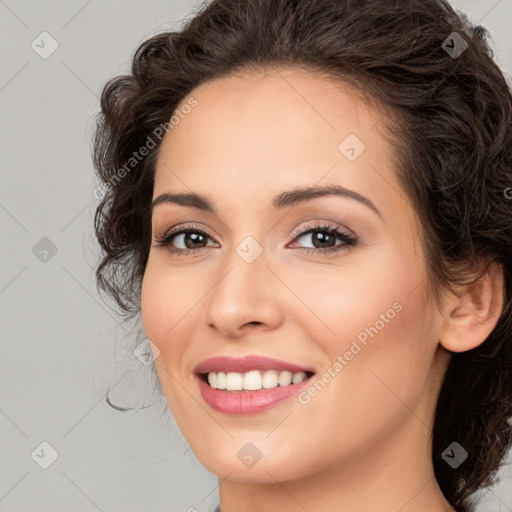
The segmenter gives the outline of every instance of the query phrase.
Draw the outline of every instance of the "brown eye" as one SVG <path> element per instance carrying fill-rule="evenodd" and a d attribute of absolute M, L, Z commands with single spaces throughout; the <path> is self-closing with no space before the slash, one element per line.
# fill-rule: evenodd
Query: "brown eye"
<path fill-rule="evenodd" d="M 309 239 L 313 247 L 299 247 L 299 249 L 305 250 L 308 254 L 323 253 L 333 253 L 347 248 L 356 244 L 357 239 L 332 226 L 318 225 L 315 227 L 307 229 L 297 234 L 294 240 L 297 240 L 303 238 Z M 341 240 L 341 244 L 336 245 L 336 240 Z"/>
<path fill-rule="evenodd" d="M 201 229 L 191 226 L 173 230 L 165 235 L 155 243 L 157 247 L 164 247 L 172 253 L 180 254 L 183 253 L 190 254 L 199 250 L 206 248 L 205 242 L 212 238 Z M 178 243 L 182 247 L 175 247 Z"/>

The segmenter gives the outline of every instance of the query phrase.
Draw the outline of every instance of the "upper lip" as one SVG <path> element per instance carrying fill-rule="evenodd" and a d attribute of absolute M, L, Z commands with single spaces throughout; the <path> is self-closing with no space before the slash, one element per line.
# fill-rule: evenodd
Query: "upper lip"
<path fill-rule="evenodd" d="M 268 370 L 289 371 L 293 373 L 302 372 L 306 372 L 315 373 L 312 368 L 303 367 L 299 365 L 276 359 L 262 356 L 250 355 L 240 357 L 220 356 L 207 359 L 198 364 L 194 369 L 195 374 L 205 374 L 211 372 L 233 372 L 244 373 L 253 370 Z"/>

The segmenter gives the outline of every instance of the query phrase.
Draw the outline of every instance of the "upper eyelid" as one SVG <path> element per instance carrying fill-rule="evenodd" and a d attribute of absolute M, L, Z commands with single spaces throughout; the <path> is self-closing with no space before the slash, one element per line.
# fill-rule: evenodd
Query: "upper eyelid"
<path fill-rule="evenodd" d="M 348 236 L 356 238 L 357 235 L 347 228 L 343 227 L 339 225 L 332 225 L 325 221 L 316 221 L 316 224 L 313 226 L 302 226 L 294 231 L 292 235 L 294 239 L 299 236 L 306 234 L 312 231 L 328 230 L 331 229 L 342 233 Z"/>
<path fill-rule="evenodd" d="M 336 228 L 351 236 L 358 238 L 357 232 L 334 220 L 328 221 L 321 218 L 325 216 L 337 216 L 340 212 L 339 208 L 333 209 L 327 205 L 319 205 L 309 204 L 321 199 L 325 200 L 339 197 L 334 193 L 333 195 L 318 196 L 304 203 L 304 214 L 309 218 L 302 222 L 317 221 L 323 219 L 319 222 L 330 222 L 334 223 Z M 356 218 L 358 224 L 362 223 L 366 226 L 372 226 L 371 229 L 374 230 L 372 224 L 367 216 L 359 213 L 358 209 L 349 208 L 348 205 L 346 211 L 342 201 L 341 203 L 341 214 L 344 218 L 347 214 L 352 223 Z M 219 223 L 226 232 L 232 235 L 233 231 L 229 225 L 216 214 L 205 210 L 200 210 L 200 218 L 204 215 L 209 219 L 207 222 L 212 220 L 211 215 L 214 215 L 214 222 Z M 151 222 L 154 226 L 156 218 L 161 219 L 159 208 L 152 212 L 151 218 Z M 276 225 L 280 224 L 285 216 L 281 216 L 266 233 L 267 235 Z M 156 199 L 163 199 L 156 204 L 166 203 L 165 199 L 163 194 Z M 167 217 L 162 211 L 162 220 Z M 380 212 L 376 215 L 382 220 Z M 217 238 L 222 241 L 222 235 Z M 297 215 L 300 215 L 300 209 Z M 200 224 L 203 221 L 199 220 Z M 359 201 L 354 202 L 359 203 Z"/>

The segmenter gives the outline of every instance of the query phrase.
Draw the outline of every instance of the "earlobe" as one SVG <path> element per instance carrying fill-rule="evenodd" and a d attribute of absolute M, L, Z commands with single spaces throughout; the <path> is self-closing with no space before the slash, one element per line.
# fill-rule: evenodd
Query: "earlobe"
<path fill-rule="evenodd" d="M 451 352 L 462 352 L 470 350 L 483 343 L 496 326 L 503 309 L 503 270 L 501 264 L 493 263 L 488 268 L 485 274 L 476 282 L 459 288 L 457 296 L 451 293 L 446 298 L 443 316 L 444 320 L 439 339 L 442 346 Z"/>

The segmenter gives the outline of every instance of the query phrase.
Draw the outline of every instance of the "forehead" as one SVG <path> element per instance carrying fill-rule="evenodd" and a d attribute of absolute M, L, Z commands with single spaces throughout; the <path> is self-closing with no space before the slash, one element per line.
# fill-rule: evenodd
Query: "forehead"
<path fill-rule="evenodd" d="M 374 165 L 380 166 L 377 174 L 390 172 L 391 148 L 383 136 L 379 122 L 386 114 L 384 110 L 369 104 L 359 93 L 342 81 L 312 73 L 303 69 L 283 68 L 223 77 L 199 86 L 183 99 L 176 111 L 193 98 L 195 103 L 168 132 L 162 141 L 155 176 L 155 196 L 169 189 L 200 192 L 207 195 L 212 191 L 217 191 L 219 198 L 247 204 L 260 193 L 275 191 L 299 185 L 311 185 L 322 180 L 352 188 L 359 188 L 360 193 L 368 193 L 377 178 L 382 189 L 382 177 L 375 176 Z"/>
<path fill-rule="evenodd" d="M 339 79 L 316 74 L 308 70 L 293 68 L 276 69 L 245 72 L 220 78 L 200 85 L 185 97 L 177 108 L 177 113 L 193 98 L 197 105 L 185 115 L 181 114 L 179 123 L 171 128 L 165 139 L 163 150 L 168 146 L 189 141 L 192 135 L 203 136 L 201 142 L 213 141 L 238 146 L 245 142 L 244 135 L 250 135 L 255 142 L 262 141 L 273 142 L 272 147 L 295 141 L 297 146 L 304 139 L 322 138 L 328 134 L 337 139 L 347 128 L 359 130 L 362 138 L 363 133 L 376 127 L 387 112 L 375 102 L 370 105 L 360 92 Z M 229 139 L 235 132 L 238 137 Z M 332 137 L 328 137 L 327 144 Z"/>

